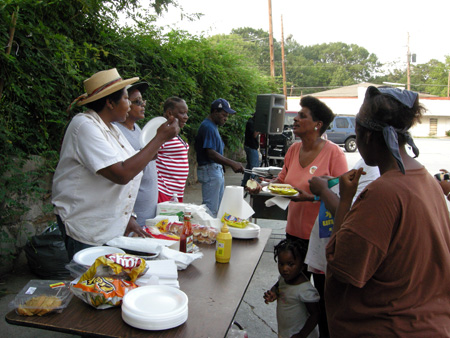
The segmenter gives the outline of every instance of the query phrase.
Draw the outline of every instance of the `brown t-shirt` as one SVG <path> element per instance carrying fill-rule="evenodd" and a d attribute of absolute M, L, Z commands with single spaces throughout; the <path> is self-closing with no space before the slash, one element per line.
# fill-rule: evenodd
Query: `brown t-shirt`
<path fill-rule="evenodd" d="M 389 171 L 368 186 L 361 194 L 346 217 L 340 230 L 332 236 L 327 247 L 327 272 L 325 297 L 329 328 L 332 337 L 383 337 L 394 336 L 417 337 L 450 337 L 450 227 L 449 212 L 437 181 L 423 168 L 416 170 L 408 170 L 404 176 L 400 171 Z"/>

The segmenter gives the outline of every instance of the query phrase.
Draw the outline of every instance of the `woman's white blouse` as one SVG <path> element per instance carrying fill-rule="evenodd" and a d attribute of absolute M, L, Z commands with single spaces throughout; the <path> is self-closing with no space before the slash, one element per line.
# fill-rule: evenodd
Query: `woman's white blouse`
<path fill-rule="evenodd" d="M 126 185 L 117 184 L 96 173 L 101 169 L 105 168 L 113 164 L 124 161 L 136 153 L 122 133 L 113 125 L 111 130 L 95 112 L 90 111 L 75 116 L 69 125 L 65 134 L 58 165 L 54 175 L 52 191 L 52 202 L 55 208 L 55 213 L 59 215 L 65 224 L 67 235 L 78 241 L 92 245 L 101 245 L 115 237 L 123 235 L 132 212 L 142 176 L 142 172 Z"/>

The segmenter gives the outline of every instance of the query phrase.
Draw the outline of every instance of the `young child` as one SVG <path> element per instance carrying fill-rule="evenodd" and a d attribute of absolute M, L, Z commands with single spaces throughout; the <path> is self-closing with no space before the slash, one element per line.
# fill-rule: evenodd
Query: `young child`
<path fill-rule="evenodd" d="M 302 271 L 307 248 L 300 241 L 289 239 L 281 241 L 274 249 L 274 259 L 278 264 L 278 268 L 280 276 L 277 283 L 268 291 L 264 292 L 264 299 L 266 304 L 278 300 L 277 307 L 278 337 L 282 338 L 297 337 L 304 337 L 315 338 L 319 337 L 318 325 L 319 313 L 319 303 L 320 296 L 309 280 Z"/>

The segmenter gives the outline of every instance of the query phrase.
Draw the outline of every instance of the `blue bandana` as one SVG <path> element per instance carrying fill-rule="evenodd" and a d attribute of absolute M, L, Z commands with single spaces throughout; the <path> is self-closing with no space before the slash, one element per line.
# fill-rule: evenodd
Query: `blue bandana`
<path fill-rule="evenodd" d="M 418 93 L 407 90 L 403 90 L 396 88 L 376 88 L 378 91 L 393 98 L 397 101 L 403 104 L 409 108 L 412 108 L 417 98 L 418 94 Z"/>
<path fill-rule="evenodd" d="M 357 114 L 356 119 L 359 124 L 367 129 L 374 131 L 382 131 L 385 142 L 389 150 L 394 157 L 402 173 L 405 174 L 404 164 L 400 155 L 398 140 L 398 134 L 403 134 L 408 145 L 410 145 L 416 158 L 419 154 L 419 150 L 416 146 L 407 128 L 402 129 L 398 129 L 383 122 L 371 119 L 363 119 Z M 377 88 L 373 86 L 369 86 L 366 93 L 366 97 L 383 94 L 389 96 L 407 107 L 411 109 L 413 107 L 418 95 L 417 93 L 407 90 L 403 90 L 396 88 Z"/>
<path fill-rule="evenodd" d="M 416 158 L 419 154 L 419 150 L 416 146 L 410 134 L 407 130 L 403 129 L 398 129 L 383 122 L 369 119 L 361 119 L 358 113 L 356 120 L 360 125 L 369 130 L 376 131 L 382 131 L 385 142 L 389 150 L 394 157 L 402 173 L 405 174 L 404 164 L 400 155 L 398 141 L 398 134 L 403 134 L 405 138 L 408 145 L 410 145 Z"/>

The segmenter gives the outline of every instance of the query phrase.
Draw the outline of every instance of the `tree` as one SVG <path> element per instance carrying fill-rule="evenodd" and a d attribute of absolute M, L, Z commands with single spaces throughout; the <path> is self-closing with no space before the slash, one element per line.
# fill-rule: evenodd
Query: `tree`
<path fill-rule="evenodd" d="M 219 42 L 191 36 L 184 32 L 174 31 L 163 35 L 158 27 L 154 27 L 152 19 L 140 6 L 138 0 L 95 0 L 71 1 L 5 0 L 0 7 L 0 44 L 5 47 L 8 43 L 12 13 L 18 13 L 11 55 L 0 53 L 0 78 L 4 80 L 4 90 L 0 101 L 0 207 L 4 212 L 0 214 L 0 242 L 2 242 L 2 226 L 16 224 L 27 209 L 26 198 L 36 193 L 39 199 L 50 195 L 48 186 L 41 186 L 39 179 L 44 174 L 52 174 L 58 160 L 59 150 L 66 126 L 74 114 L 81 112 L 85 108 L 77 107 L 69 113 L 65 111 L 74 98 L 84 92 L 83 80 L 100 70 L 118 68 L 120 74 L 125 78 L 137 76 L 151 85 L 146 94 L 148 115 L 144 123 L 151 118 L 162 114 L 162 104 L 167 97 L 177 95 L 185 98 L 190 109 L 190 119 L 185 129 L 187 140 L 192 141 L 199 124 L 207 114 L 212 101 L 219 97 L 226 97 L 238 112 L 225 127 L 225 142 L 233 151 L 241 146 L 245 122 L 253 111 L 257 94 L 274 90 L 270 80 L 253 67 L 249 60 L 240 54 L 233 52 L 232 43 L 224 41 Z M 29 172 L 23 172 L 24 162 L 35 156 L 44 159 L 41 167 Z M 128 27 L 120 27 L 117 22 L 118 11 L 127 11 L 136 24 Z M 155 0 L 150 3 L 157 10 L 163 10 L 172 0 Z"/>

